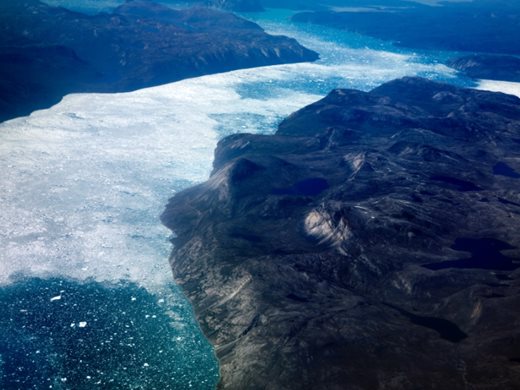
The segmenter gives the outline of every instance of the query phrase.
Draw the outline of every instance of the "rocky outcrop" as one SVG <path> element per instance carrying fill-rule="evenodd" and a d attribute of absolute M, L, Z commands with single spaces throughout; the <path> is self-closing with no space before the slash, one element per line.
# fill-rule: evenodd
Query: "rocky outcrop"
<path fill-rule="evenodd" d="M 192 302 L 203 330 L 216 349 L 221 365 L 221 388 L 232 389 L 511 389 L 520 387 L 520 99 L 507 95 L 464 89 L 416 78 L 405 78 L 382 85 L 369 93 L 339 88 L 320 101 L 293 114 L 282 123 L 275 135 L 238 134 L 221 140 L 215 153 L 214 171 L 208 181 L 177 194 L 168 205 L 161 219 L 176 235 L 171 261 L 174 276 Z"/>
<path fill-rule="evenodd" d="M 476 54 L 455 58 L 447 62 L 447 65 L 463 73 L 469 77 L 476 79 L 483 79 L 498 80 L 516 82 L 520 82 L 520 58 L 512 56 L 486 55 Z"/>
<path fill-rule="evenodd" d="M 35 0 L 5 0 L 0 5 L 0 57 L 2 64 L 0 71 L 0 121 L 20 115 L 26 115 L 36 109 L 46 107 L 60 100 L 63 95 L 72 92 L 114 92 L 127 91 L 170 82 L 184 78 L 248 67 L 315 60 L 318 54 L 299 45 L 295 40 L 285 37 L 268 35 L 257 25 L 232 14 L 205 8 L 176 10 L 144 1 L 128 1 L 110 14 L 86 15 L 47 5 Z"/>

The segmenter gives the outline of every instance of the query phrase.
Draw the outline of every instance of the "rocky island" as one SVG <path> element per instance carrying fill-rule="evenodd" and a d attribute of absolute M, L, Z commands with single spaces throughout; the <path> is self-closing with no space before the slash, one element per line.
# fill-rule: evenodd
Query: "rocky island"
<path fill-rule="evenodd" d="M 214 169 L 208 181 L 173 196 L 162 216 L 163 223 L 176 233 L 171 262 L 174 276 L 193 304 L 203 331 L 215 347 L 221 366 L 221 389 L 519 389 L 520 385 L 520 99 L 509 95 L 459 88 L 418 78 L 402 78 L 366 92 L 338 88 L 323 99 L 289 116 L 274 135 L 237 134 L 221 140 L 215 153 Z"/>
<path fill-rule="evenodd" d="M 234 15 L 213 9 L 201 8 L 177 10 L 145 1 L 129 1 L 109 13 L 87 15 L 48 5 L 36 0 L 7 0 L 0 3 L 0 62 L 0 121 L 31 113 L 33 110 L 47 107 L 58 102 L 63 95 L 74 92 L 122 92 L 167 83 L 185 78 L 249 67 L 316 60 L 318 55 L 298 44 L 294 39 L 266 34 L 261 27 Z"/>

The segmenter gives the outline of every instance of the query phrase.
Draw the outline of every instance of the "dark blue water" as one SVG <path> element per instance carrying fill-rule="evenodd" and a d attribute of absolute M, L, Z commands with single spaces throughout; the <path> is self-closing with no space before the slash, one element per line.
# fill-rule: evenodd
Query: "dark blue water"
<path fill-rule="evenodd" d="M 469 181 L 464 180 L 452 177 L 441 175 L 433 175 L 430 179 L 434 181 L 445 183 L 447 187 L 459 191 L 463 192 L 476 191 L 481 188 Z"/>
<path fill-rule="evenodd" d="M 117 285 L 107 285 L 94 282 L 75 282 L 62 279 L 40 279 L 34 278 L 20 281 L 0 289 L 0 305 L 2 312 L 0 319 L 0 389 L 90 389 L 94 388 L 113 389 L 213 389 L 219 375 L 211 357 L 212 351 L 208 344 L 178 327 L 169 313 L 171 309 L 166 301 L 131 283 L 121 283 Z M 177 311 L 177 315 L 186 315 Z"/>
<path fill-rule="evenodd" d="M 449 268 L 472 269 L 483 269 L 509 271 L 520 268 L 520 260 L 504 255 L 502 251 L 515 248 L 503 241 L 491 238 L 457 238 L 452 248 L 457 251 L 468 252 L 471 256 L 464 258 L 427 264 L 422 266 L 432 270 L 440 270 Z"/>
<path fill-rule="evenodd" d="M 520 173 L 517 172 L 511 167 L 507 164 L 503 162 L 498 162 L 493 168 L 493 174 L 503 176 L 515 179 L 519 179 L 520 177 Z"/>
<path fill-rule="evenodd" d="M 437 332 L 441 338 L 454 343 L 458 343 L 468 337 L 455 323 L 442 318 L 427 316 L 420 316 L 389 304 L 386 305 L 391 307 L 399 312 L 410 320 L 410 322 L 416 325 L 431 329 Z"/>
<path fill-rule="evenodd" d="M 324 191 L 329 188 L 329 184 L 325 179 L 321 178 L 310 178 L 303 180 L 296 183 L 292 186 L 288 188 L 273 189 L 273 194 L 282 195 L 309 196 L 314 196 L 318 195 Z"/>

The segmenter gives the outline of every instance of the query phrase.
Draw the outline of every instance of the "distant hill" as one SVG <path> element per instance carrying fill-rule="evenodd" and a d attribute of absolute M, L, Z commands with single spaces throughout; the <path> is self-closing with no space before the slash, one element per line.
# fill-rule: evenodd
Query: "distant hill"
<path fill-rule="evenodd" d="M 302 12 L 294 16 L 293 21 L 314 23 L 347 30 L 395 42 L 398 45 L 412 48 L 510 54 L 520 54 L 520 41 L 517 36 L 520 29 L 520 2 L 477 0 L 473 2 L 441 2 L 439 6 L 430 6 L 408 2 L 406 7 L 391 5 L 372 5 L 378 2 L 364 1 L 365 7 L 361 9 L 344 7 L 315 11 Z M 354 4 L 362 4 L 357 0 Z M 346 0 L 346 4 L 352 3 Z"/>
<path fill-rule="evenodd" d="M 484 79 L 520 82 L 520 57 L 507 56 L 475 54 L 474 55 L 464 56 L 455 58 L 449 61 L 447 65 L 462 72 L 469 77 L 476 79 Z"/>
<path fill-rule="evenodd" d="M 106 92 L 127 91 L 170 82 L 185 78 L 249 67 L 316 60 L 318 55 L 298 44 L 294 39 L 266 34 L 259 26 L 229 13 L 207 8 L 193 8 L 178 11 L 146 1 L 129 1 L 109 13 L 86 15 L 58 7 L 52 7 L 35 0 L 14 1 L 8 0 L 0 3 L 0 109 L 0 121 L 21 115 L 26 115 L 36 109 L 47 107 L 59 101 L 64 94 L 75 92 Z"/>

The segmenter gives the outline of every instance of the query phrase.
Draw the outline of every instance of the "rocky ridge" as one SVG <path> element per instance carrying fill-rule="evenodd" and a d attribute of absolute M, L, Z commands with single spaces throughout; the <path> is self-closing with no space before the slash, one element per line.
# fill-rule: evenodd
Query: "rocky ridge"
<path fill-rule="evenodd" d="M 513 56 L 485 55 L 481 54 L 473 54 L 475 55 L 464 56 L 455 58 L 449 61 L 447 65 L 462 72 L 467 76 L 476 79 L 485 79 L 507 81 L 516 82 L 520 82 L 520 58 Z"/>
<path fill-rule="evenodd" d="M 520 387 L 520 209 L 520 99 L 507 95 L 459 88 L 416 78 L 405 78 L 388 83 L 369 92 L 339 89 L 288 117 L 273 136 L 239 134 L 222 139 L 215 153 L 214 171 L 208 181 L 179 193 L 170 201 L 161 219 L 176 235 L 171 261 L 174 276 L 193 304 L 203 331 L 215 346 L 221 365 L 221 389 L 512 389 Z"/>

